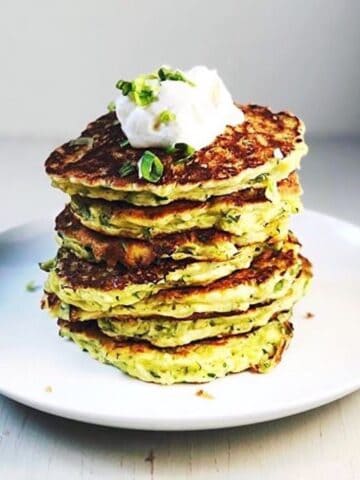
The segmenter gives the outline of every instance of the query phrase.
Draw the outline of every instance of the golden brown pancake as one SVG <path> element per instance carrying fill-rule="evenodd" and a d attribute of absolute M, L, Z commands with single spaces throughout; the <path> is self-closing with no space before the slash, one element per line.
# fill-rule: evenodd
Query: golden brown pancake
<path fill-rule="evenodd" d="M 249 268 L 242 269 L 208 284 L 200 286 L 172 287 L 169 283 L 163 283 L 164 274 L 173 267 L 160 265 L 156 268 L 127 272 L 121 267 L 103 269 L 100 264 L 93 264 L 81 260 L 68 252 L 60 253 L 60 257 L 55 268 L 50 273 L 45 286 L 46 292 L 55 294 L 64 303 L 76 306 L 89 313 L 83 319 L 99 318 L 99 310 L 104 316 L 109 315 L 151 316 L 158 315 L 184 318 L 197 312 L 205 313 L 214 311 L 223 312 L 248 309 L 250 305 L 278 298 L 291 284 L 301 270 L 301 258 L 297 254 L 298 246 L 289 242 L 282 250 L 268 248 L 254 259 Z"/>
<path fill-rule="evenodd" d="M 115 266 L 118 262 L 129 268 L 145 267 L 162 258 L 172 258 L 176 260 L 182 260 L 186 258 L 197 260 L 223 261 L 231 258 L 238 254 L 243 244 L 242 238 L 216 229 L 193 230 L 167 235 L 161 235 L 152 241 L 119 237 L 114 237 L 102 234 L 83 226 L 68 206 L 57 216 L 55 228 L 62 241 L 63 245 L 82 257 L 98 262 L 103 261 L 110 266 Z M 268 239 L 271 244 L 283 237 L 277 234 L 277 238 Z"/>
<path fill-rule="evenodd" d="M 169 348 L 160 348 L 143 341 L 133 341 L 128 339 L 116 340 L 109 338 L 101 332 L 95 322 L 70 323 L 59 320 L 60 335 L 69 338 L 79 345 L 82 350 L 88 351 L 91 356 L 101 362 L 115 366 L 129 375 L 145 381 L 163 384 L 169 384 L 186 382 L 195 383 L 207 382 L 224 376 L 230 373 L 240 372 L 249 369 L 259 373 L 269 372 L 281 359 L 282 354 L 292 337 L 293 327 L 289 321 L 290 313 L 284 312 L 264 326 L 242 335 L 234 335 L 218 339 L 211 339 L 201 340 L 184 346 Z"/>
<path fill-rule="evenodd" d="M 88 312 L 81 311 L 79 308 L 67 304 L 63 304 L 59 298 L 53 293 L 44 293 L 41 305 L 42 309 L 46 309 L 50 311 L 53 316 L 71 322 L 76 322 L 97 319 L 106 319 L 110 317 L 102 312 L 96 312 L 98 316 L 91 317 Z M 301 270 L 295 280 L 297 282 L 300 277 L 306 278 L 304 288 L 307 289 L 313 275 L 311 262 L 306 258 L 300 255 L 301 261 Z M 210 320 L 219 315 L 213 312 L 206 312 L 204 313 L 193 313 L 186 317 L 177 318 L 176 321 L 193 322 L 199 320 Z M 145 319 L 139 315 L 134 315 L 122 314 L 111 317 L 113 321 L 123 322 L 132 321 L 140 321 Z M 166 322 L 175 321 L 173 317 L 164 315 L 162 316 L 155 314 L 152 316 L 147 316 L 145 321 L 152 322 L 156 322 L 161 321 Z M 259 308 L 270 305 L 273 302 L 269 300 L 259 304 L 254 304 L 249 307 L 248 311 L 254 311 Z M 243 311 L 238 310 L 236 311 L 221 312 L 221 317 L 230 317 L 242 314 Z M 294 288 L 292 284 L 290 288 Z"/>
<path fill-rule="evenodd" d="M 243 236 L 250 243 L 265 240 L 260 236 L 268 236 L 267 228 L 287 220 L 290 214 L 298 212 L 301 207 L 300 196 L 302 192 L 297 173 L 293 172 L 289 177 L 279 182 L 272 194 L 276 197 L 271 202 L 267 197 L 267 190 L 259 188 L 250 188 L 228 195 L 213 197 L 205 202 L 182 200 L 166 205 L 154 207 L 143 207 L 131 206 L 126 202 L 91 199 L 78 196 L 72 197 L 71 206 L 72 211 L 82 224 L 91 229 L 109 235 L 145 239 L 182 232 L 186 230 L 215 228 L 219 230 L 226 231 L 238 236 Z"/>
<path fill-rule="evenodd" d="M 164 174 L 158 183 L 154 184 L 139 178 L 137 171 L 137 164 L 144 151 L 127 145 L 122 146 L 126 138 L 114 113 L 109 113 L 90 123 L 77 140 L 68 142 L 52 152 L 46 162 L 46 172 L 52 179 L 55 186 L 72 195 L 78 194 L 83 196 L 111 200 L 123 200 L 136 205 L 156 205 L 165 204 L 180 199 L 198 200 L 203 201 L 213 195 L 223 195 L 253 186 L 265 186 L 268 176 L 277 181 L 288 176 L 291 171 L 299 167 L 300 159 L 308 151 L 303 138 L 304 126 L 296 116 L 286 112 L 273 113 L 269 108 L 253 105 L 241 105 L 245 115 L 245 123 L 234 127 L 228 126 L 223 134 L 219 135 L 210 145 L 198 151 L 184 161 L 175 154 L 169 154 L 163 149 L 155 148 L 150 150 L 160 158 L 164 166 Z M 133 172 L 123 178 L 120 173 L 125 164 L 133 166 Z"/>
<path fill-rule="evenodd" d="M 83 259 L 99 262 L 103 261 L 109 266 L 114 266 L 119 263 L 130 269 L 146 267 L 160 259 L 171 258 L 175 260 L 189 259 L 206 261 L 225 261 L 235 257 L 244 249 L 245 239 L 217 229 L 199 229 L 166 235 L 160 235 L 151 241 L 105 235 L 83 226 L 67 206 L 57 217 L 55 223 L 55 229 L 59 235 L 61 244 Z M 278 229 L 271 238 L 266 239 L 270 245 L 284 239 L 284 233 L 287 237 L 287 229 Z M 261 248 L 261 243 L 257 243 L 258 247 Z"/>

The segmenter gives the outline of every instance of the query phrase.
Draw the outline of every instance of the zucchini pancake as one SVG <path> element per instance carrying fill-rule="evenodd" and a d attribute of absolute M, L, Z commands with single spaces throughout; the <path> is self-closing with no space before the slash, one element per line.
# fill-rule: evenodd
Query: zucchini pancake
<path fill-rule="evenodd" d="M 282 240 L 288 236 L 287 218 L 271 226 L 267 224 L 263 233 L 259 232 L 258 239 L 253 231 L 249 234 L 258 240 L 251 243 L 247 242 L 245 236 L 237 236 L 214 228 L 210 229 L 196 229 L 168 235 L 161 235 L 156 237 L 156 241 L 135 239 L 124 237 L 110 236 L 101 234 L 82 225 L 67 206 L 56 219 L 56 228 L 59 244 L 84 259 L 97 262 L 104 261 L 108 266 L 113 266 L 119 263 L 130 269 L 147 266 L 161 259 L 170 258 L 174 260 L 182 260 L 186 259 L 216 261 L 223 261 L 232 259 L 240 253 L 240 247 L 255 246 L 260 247 L 265 241 L 270 245 Z"/>
<path fill-rule="evenodd" d="M 99 327 L 106 335 L 116 338 L 127 337 L 146 340 L 155 345 L 162 347 L 166 347 L 186 344 L 200 339 L 248 332 L 255 327 L 263 326 L 279 311 L 290 311 L 296 302 L 306 293 L 311 277 L 311 267 L 308 261 L 302 257 L 302 267 L 301 271 L 289 288 L 283 288 L 283 294 L 274 300 L 254 305 L 244 311 L 196 313 L 184 318 L 175 318 L 158 315 L 150 316 L 145 318 L 134 315 L 120 315 L 109 317 L 102 312 L 85 312 L 76 307 L 63 303 L 55 294 L 47 294 L 44 300 L 44 305 L 54 317 L 73 323 L 96 319 Z"/>
<path fill-rule="evenodd" d="M 199 383 L 208 382 L 217 378 L 222 377 L 229 373 L 234 373 L 249 369 L 263 373 L 267 372 L 279 362 L 283 351 L 291 339 L 292 333 L 292 325 L 288 321 L 290 313 L 284 313 L 262 327 L 241 335 L 232 335 L 221 338 L 204 340 L 192 343 L 186 346 L 179 346 L 171 348 L 159 348 L 145 342 L 133 340 L 115 340 L 103 334 L 94 323 L 88 322 L 84 324 L 70 324 L 59 320 L 60 335 L 69 338 L 78 344 L 81 349 L 88 351 L 91 356 L 97 360 L 115 366 L 132 376 L 142 380 L 164 384 L 170 384 L 182 382 Z"/>
<path fill-rule="evenodd" d="M 93 230 L 112 236 L 121 236 L 139 239 L 148 239 L 156 236 L 186 231 L 197 228 L 202 229 L 215 228 L 219 230 L 231 233 L 244 239 L 244 244 L 256 241 L 260 238 L 267 238 L 271 230 L 291 214 L 298 213 L 301 207 L 300 196 L 301 192 L 296 172 L 274 186 L 276 198 L 272 201 L 267 198 L 265 188 L 247 189 L 225 196 L 213 197 L 206 202 L 178 201 L 168 205 L 156 207 L 135 207 L 123 202 L 109 202 L 105 200 L 98 200 L 88 199 L 78 196 L 73 197 L 70 206 L 73 213 L 82 224 Z"/>
<path fill-rule="evenodd" d="M 274 113 L 267 108 L 255 105 L 244 105 L 237 107 L 244 112 L 245 120 L 241 125 L 229 126 L 215 138 L 211 144 L 195 152 L 185 159 L 183 149 L 151 149 L 163 164 L 163 175 L 156 184 L 139 178 L 136 172 L 139 160 L 144 153 L 144 149 L 131 147 L 114 112 L 106 114 L 88 125 L 77 139 L 69 141 L 51 153 L 46 162 L 46 172 L 51 178 L 54 186 L 73 196 L 78 195 L 109 200 L 123 200 L 133 205 L 146 206 L 155 206 L 167 204 L 180 199 L 204 201 L 213 196 L 225 195 L 252 187 L 263 188 L 286 177 L 299 166 L 301 158 L 307 153 L 307 147 L 303 139 L 304 127 L 301 121 L 293 115 L 285 112 Z M 118 175 L 125 163 L 129 172 L 127 176 Z"/>
<path fill-rule="evenodd" d="M 60 336 L 71 340 L 96 360 L 113 366 L 138 379 L 161 384 L 201 383 L 246 370 L 265 374 L 278 364 L 293 335 L 291 319 L 294 306 L 307 291 L 312 279 L 312 265 L 301 253 L 301 245 L 289 228 L 290 216 L 301 211 L 301 187 L 298 174 L 301 159 L 307 152 L 302 121 L 292 114 L 285 112 L 274 113 L 268 107 L 235 104 L 217 72 L 203 67 L 195 67 L 186 72 L 163 66 L 155 72 L 140 76 L 131 81 L 119 80 L 116 85 L 120 95 L 109 106 L 109 112 L 88 125 L 79 137 L 64 144 L 51 153 L 44 166 L 53 184 L 71 197 L 56 219 L 55 226 L 59 248 L 55 258 L 39 264 L 47 274 L 42 305 L 58 322 Z"/>

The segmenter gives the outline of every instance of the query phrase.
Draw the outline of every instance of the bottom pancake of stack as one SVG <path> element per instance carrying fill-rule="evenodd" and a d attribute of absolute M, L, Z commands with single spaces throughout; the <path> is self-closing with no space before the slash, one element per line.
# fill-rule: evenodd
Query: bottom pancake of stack
<path fill-rule="evenodd" d="M 130 375 L 145 381 L 154 382 L 162 384 L 185 383 L 201 383 L 225 376 L 226 374 L 239 372 L 249 369 L 262 373 L 268 371 L 280 361 L 282 352 L 287 345 L 292 335 L 292 325 L 288 322 L 290 312 L 280 314 L 264 326 L 245 334 L 203 340 L 191 343 L 187 345 L 169 348 L 161 348 L 140 340 L 115 340 L 103 334 L 94 322 L 71 323 L 59 320 L 60 330 L 60 335 L 71 339 L 94 358 L 104 363 L 113 365 Z"/>

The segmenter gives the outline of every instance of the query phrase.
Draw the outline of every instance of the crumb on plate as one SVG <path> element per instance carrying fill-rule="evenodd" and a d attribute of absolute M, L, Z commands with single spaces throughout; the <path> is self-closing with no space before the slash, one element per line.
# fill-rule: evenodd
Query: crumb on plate
<path fill-rule="evenodd" d="M 196 391 L 196 396 L 204 398 L 209 400 L 214 398 L 215 397 L 206 391 L 202 389 L 200 389 Z"/>
<path fill-rule="evenodd" d="M 40 289 L 40 285 L 38 285 L 32 280 L 25 285 L 26 292 L 31 292 L 31 293 L 36 291 Z"/>

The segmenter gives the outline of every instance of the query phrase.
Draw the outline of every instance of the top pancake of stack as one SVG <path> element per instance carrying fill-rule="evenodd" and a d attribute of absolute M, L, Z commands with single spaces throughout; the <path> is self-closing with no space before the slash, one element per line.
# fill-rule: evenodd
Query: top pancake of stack
<path fill-rule="evenodd" d="M 46 162 L 46 172 L 52 179 L 54 185 L 69 194 L 108 200 L 122 200 L 134 205 L 145 206 L 165 205 L 176 200 L 191 200 L 204 201 L 213 196 L 226 195 L 252 187 L 266 187 L 270 179 L 275 183 L 285 178 L 293 171 L 299 167 L 300 159 L 308 151 L 304 141 L 304 126 L 300 119 L 287 112 L 274 113 L 268 108 L 255 105 L 240 105 L 246 119 L 242 124 L 232 127 L 228 126 L 223 134 L 219 135 L 211 144 L 194 153 L 191 157 L 184 160 L 176 154 L 167 153 L 164 149 L 156 148 L 151 149 L 159 158 L 164 166 L 164 174 L 156 184 L 139 179 L 136 166 L 145 149 L 133 148 L 126 142 L 126 138 L 114 112 L 104 115 L 88 125 L 79 138 L 66 143 L 52 152 Z M 133 168 L 129 175 L 121 176 L 120 172 L 124 164 Z"/>

